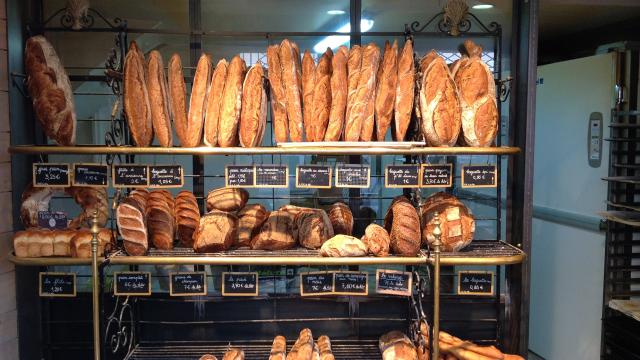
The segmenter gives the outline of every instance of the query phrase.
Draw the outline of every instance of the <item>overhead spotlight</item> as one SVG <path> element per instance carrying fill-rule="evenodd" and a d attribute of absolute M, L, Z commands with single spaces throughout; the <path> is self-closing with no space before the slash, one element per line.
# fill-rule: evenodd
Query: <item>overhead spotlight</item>
<path fill-rule="evenodd" d="M 326 14 L 333 15 L 342 15 L 346 13 L 344 10 L 330 10 L 326 12 L 328 13 Z"/>
<path fill-rule="evenodd" d="M 491 4 L 478 3 L 478 4 L 472 6 L 472 9 L 480 10 L 491 9 L 495 6 Z"/>

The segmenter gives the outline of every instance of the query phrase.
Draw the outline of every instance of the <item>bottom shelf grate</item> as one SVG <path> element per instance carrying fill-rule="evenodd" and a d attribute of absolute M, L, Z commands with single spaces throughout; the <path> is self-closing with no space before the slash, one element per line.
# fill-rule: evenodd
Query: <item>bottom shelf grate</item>
<path fill-rule="evenodd" d="M 230 346 L 239 348 L 244 351 L 246 360 L 264 360 L 268 359 L 271 348 L 271 342 L 236 342 L 221 344 L 189 346 L 180 345 L 172 346 L 147 345 L 137 346 L 127 358 L 129 360 L 169 359 L 192 360 L 198 360 L 202 355 L 207 354 L 215 355 L 218 359 L 222 359 L 224 353 Z M 369 360 L 381 358 L 377 341 L 373 340 L 332 340 L 332 347 L 334 356 L 336 360 Z M 288 341 L 288 350 L 292 346 L 292 342 Z"/>

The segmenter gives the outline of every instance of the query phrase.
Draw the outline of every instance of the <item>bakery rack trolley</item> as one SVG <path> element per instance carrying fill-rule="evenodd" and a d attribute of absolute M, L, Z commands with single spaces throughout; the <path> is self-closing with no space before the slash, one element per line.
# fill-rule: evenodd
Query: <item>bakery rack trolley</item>
<path fill-rule="evenodd" d="M 380 266 L 400 265 L 414 270 L 428 265 L 433 268 L 433 281 L 427 281 L 431 288 L 417 288 L 418 300 L 410 301 L 410 316 L 395 321 L 419 320 L 423 303 L 433 305 L 432 322 L 436 336 L 440 315 L 440 272 L 442 266 L 466 266 L 485 265 L 496 266 L 498 275 L 502 265 L 524 263 L 526 259 L 519 240 L 501 241 L 499 235 L 495 241 L 476 241 L 464 253 L 442 254 L 437 247 L 431 252 L 424 252 L 416 258 L 368 258 L 330 259 L 317 257 L 317 253 L 291 253 L 262 255 L 237 251 L 218 254 L 168 253 L 152 252 L 151 256 L 138 257 L 126 256 L 118 252 L 101 259 L 93 251 L 93 259 L 48 258 L 30 259 L 12 258 L 17 265 L 45 267 L 52 266 L 91 266 L 94 320 L 97 313 L 102 321 L 93 321 L 94 340 L 94 357 L 107 359 L 124 350 L 128 359 L 144 358 L 146 350 L 160 352 L 147 358 L 178 356 L 169 348 L 143 348 L 134 346 L 133 330 L 140 329 L 132 314 L 141 308 L 135 298 L 110 297 L 105 290 L 105 269 L 111 266 L 124 266 L 134 269 L 149 265 L 189 265 L 202 270 L 204 265 L 227 266 L 264 266 L 271 265 L 340 267 L 349 269 L 367 265 Z M 83 145 L 68 147 L 46 145 L 38 130 L 32 132 L 39 137 L 37 142 L 32 135 L 19 144 L 31 143 L 35 145 L 13 145 L 10 150 L 13 154 L 37 155 L 44 161 L 46 155 L 105 155 L 107 163 L 134 163 L 139 156 L 153 155 L 192 156 L 193 193 L 204 203 L 206 173 L 204 167 L 204 155 L 227 156 L 270 156 L 272 161 L 289 156 L 309 155 L 334 156 L 345 162 L 359 163 L 363 157 L 380 158 L 386 155 L 403 155 L 407 162 L 426 162 L 427 156 L 438 156 L 453 159 L 467 155 L 495 156 L 498 169 L 502 168 L 502 159 L 517 156 L 521 148 L 501 145 L 501 136 L 497 137 L 499 146 L 488 148 L 469 148 L 465 147 L 445 148 L 413 147 L 409 148 L 379 147 L 350 148 L 344 147 L 326 148 L 266 147 L 249 149 L 241 148 L 141 148 L 129 146 L 128 132 L 121 113 L 114 109 L 104 145 Z M 107 81 L 116 97 L 120 97 L 119 71 L 126 48 L 128 33 L 158 33 L 189 36 L 190 42 L 191 64 L 195 63 L 202 47 L 203 37 L 257 35 L 255 34 L 207 32 L 200 29 L 200 0 L 189 0 L 191 32 L 186 33 L 153 29 L 128 29 L 127 22 L 118 18 L 111 22 L 91 8 L 92 14 L 108 23 L 104 28 L 93 28 L 93 21 L 80 33 L 108 32 L 116 34 L 116 44 L 107 63 L 107 76 L 76 78 L 75 81 Z M 413 37 L 418 45 L 423 38 L 449 38 L 458 43 L 465 37 L 487 37 L 493 40 L 496 65 L 495 73 L 499 94 L 503 98 L 509 95 L 508 81 L 503 81 L 500 67 L 502 34 L 498 24 L 493 23 L 488 27 L 470 14 L 460 28 L 460 37 L 451 36 L 451 29 L 440 12 L 422 26 L 415 21 L 402 32 L 371 32 L 366 36 L 380 36 Z M 500 232 L 502 200 L 499 176 L 496 196 L 488 199 L 470 192 L 459 194 L 464 199 L 487 201 L 495 200 L 497 216 L 491 220 L 497 223 L 496 230 Z M 345 340 L 335 342 L 340 349 L 345 349 L 346 358 L 355 359 L 368 357 L 357 357 L 347 351 L 371 351 L 372 342 Z M 64 12 L 60 12 L 30 28 L 36 32 L 66 32 L 71 31 L 61 18 L 62 27 L 46 27 Z M 269 43 L 283 37 L 334 35 L 338 33 L 299 32 L 295 33 L 261 33 Z M 319 320 L 353 322 L 357 301 L 346 299 L 350 311 L 344 319 L 323 318 Z M 365 197 L 358 190 L 349 190 L 348 198 L 350 206 L 355 207 Z M 351 1 L 352 22 L 359 24 L 361 1 Z M 117 319 L 116 337 L 106 335 L 109 319 Z M 358 44 L 363 36 L 357 29 L 351 33 L 351 44 Z M 274 205 L 277 201 L 291 200 L 293 196 L 279 197 L 274 192 L 269 199 Z M 430 272 L 415 271 L 417 278 L 421 276 L 423 286 Z M 248 349 L 261 349 L 262 342 L 247 342 Z M 501 310 L 499 289 L 495 295 L 496 312 Z M 179 350 L 195 349 L 194 355 L 202 349 L 192 344 Z M 371 320 L 390 321 L 385 316 Z M 481 26 L 479 31 L 472 30 L 473 24 Z M 420 198 L 420 191 L 414 191 L 412 196 Z M 285 296 L 281 296 L 283 303 L 292 300 Z M 501 316 L 497 316 L 496 325 L 500 327 Z M 113 305 L 113 312 L 107 311 L 107 305 Z M 131 327 L 125 324 L 128 313 Z M 250 319 L 245 324 L 261 323 Z M 110 342 L 99 345 L 100 338 Z M 494 342 L 500 342 L 498 330 Z M 389 299 L 374 299 L 389 303 Z M 500 284 L 499 274 L 495 284 Z M 434 301 L 428 300 L 428 296 L 433 296 Z M 20 76 L 14 73 L 14 80 Z M 437 342 L 431 346 L 437 349 Z"/>

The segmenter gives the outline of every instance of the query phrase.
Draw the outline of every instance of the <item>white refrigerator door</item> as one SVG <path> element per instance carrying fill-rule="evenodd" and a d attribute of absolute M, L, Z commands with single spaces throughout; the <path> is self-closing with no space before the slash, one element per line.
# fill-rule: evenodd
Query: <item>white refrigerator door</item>
<path fill-rule="evenodd" d="M 601 308 L 602 304 L 605 233 L 535 218 L 535 206 L 597 218 L 597 212 L 606 208 L 607 184 L 600 179 L 608 173 L 608 143 L 604 142 L 602 149 L 602 161 L 599 168 L 589 167 L 587 149 L 589 116 L 593 112 L 601 112 L 603 116 L 603 139 L 609 135 L 610 112 L 613 106 L 614 64 L 613 54 L 604 54 L 538 67 L 535 141 L 534 202 L 531 279 L 530 349 L 548 360 L 583 359 L 600 359 Z"/>

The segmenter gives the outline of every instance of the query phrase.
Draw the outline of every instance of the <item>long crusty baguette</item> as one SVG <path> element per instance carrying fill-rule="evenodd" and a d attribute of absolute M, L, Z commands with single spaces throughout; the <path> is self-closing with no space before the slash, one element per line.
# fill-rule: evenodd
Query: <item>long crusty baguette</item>
<path fill-rule="evenodd" d="M 268 73 L 271 92 L 272 126 L 276 143 L 286 142 L 288 140 L 289 130 L 285 99 L 286 97 L 282 77 L 282 68 L 279 51 L 279 45 L 272 45 L 267 48 Z"/>
<path fill-rule="evenodd" d="M 152 117 L 153 131 L 162 147 L 172 147 L 172 136 L 170 102 L 168 94 L 168 87 L 165 75 L 163 59 L 161 55 L 156 49 L 150 52 L 147 64 L 147 74 L 146 78 Z"/>
<path fill-rule="evenodd" d="M 349 124 L 354 121 L 353 108 L 355 101 L 355 96 L 358 89 L 358 84 L 361 72 L 362 56 L 362 49 L 359 45 L 355 45 L 349 51 L 347 64 L 348 78 L 347 107 L 346 108 L 345 121 L 343 133 L 343 139 L 346 139 L 346 129 Z"/>
<path fill-rule="evenodd" d="M 390 126 L 393 114 L 398 74 L 397 71 L 397 56 L 398 54 L 397 41 L 394 41 L 393 46 L 390 48 L 387 41 L 381 67 L 381 75 L 378 81 L 378 85 L 376 95 L 375 109 L 376 119 L 376 136 L 378 141 L 384 141 L 385 136 Z"/>
<path fill-rule="evenodd" d="M 264 69 L 261 63 L 259 62 L 251 67 L 247 73 L 243 86 L 241 115 L 239 127 L 240 143 L 243 147 L 255 147 L 261 145 L 266 125 L 267 103 L 267 97 L 264 85 Z"/>
<path fill-rule="evenodd" d="M 242 85 L 244 80 L 246 69 L 246 65 L 244 60 L 240 56 L 236 55 L 231 61 L 229 67 L 228 65 L 226 80 L 223 93 L 221 113 L 219 122 L 218 133 L 218 142 L 220 147 L 230 147 L 237 146 L 238 142 L 238 137 L 237 130 L 241 111 L 242 97 Z"/>
<path fill-rule="evenodd" d="M 316 68 L 314 77 L 315 81 L 313 94 L 312 107 L 312 117 L 308 125 L 305 118 L 305 128 L 311 130 L 306 133 L 307 137 L 307 141 L 323 141 L 329 120 L 331 108 L 331 62 L 333 55 L 332 49 L 327 49 L 320 59 Z"/>
<path fill-rule="evenodd" d="M 398 74 L 395 98 L 394 125 L 394 137 L 396 141 L 404 141 L 410 122 L 413 109 L 415 81 L 414 57 L 412 40 L 407 40 L 398 59 Z"/>
<path fill-rule="evenodd" d="M 291 42 L 291 46 L 293 50 L 294 54 L 294 58 L 295 62 L 294 63 L 296 69 L 298 84 L 298 88 L 301 95 L 302 93 L 302 74 L 301 59 L 301 55 L 300 50 L 296 42 Z"/>
<path fill-rule="evenodd" d="M 220 117 L 220 113 L 222 104 L 222 97 L 226 80 L 226 76 L 228 64 L 225 59 L 220 59 L 213 72 L 208 92 L 205 117 L 204 134 L 204 143 L 208 146 L 217 146 L 218 142 L 218 129 Z"/>
<path fill-rule="evenodd" d="M 149 100 L 145 76 L 145 66 L 144 57 L 134 41 L 132 41 L 124 61 L 124 109 L 131 134 L 134 141 L 137 146 L 149 146 L 153 139 L 153 130 L 151 108 Z"/>
<path fill-rule="evenodd" d="M 345 114 L 347 101 L 348 83 L 347 69 L 348 49 L 344 46 L 340 46 L 332 59 L 331 90 L 331 110 L 328 124 L 324 139 L 326 141 L 338 141 L 340 139 L 344 125 Z"/>
<path fill-rule="evenodd" d="M 350 141 L 357 141 L 363 137 L 371 137 L 367 135 L 369 127 L 373 130 L 373 123 L 369 123 L 365 124 L 365 119 L 367 119 L 367 107 L 369 103 L 373 98 L 372 94 L 375 90 L 375 85 L 377 70 L 379 65 L 380 51 L 377 45 L 370 43 L 362 50 L 362 61 L 360 69 L 360 74 L 355 95 L 353 97 L 353 101 L 351 109 L 350 116 L 347 120 L 345 128 L 345 140 Z"/>
<path fill-rule="evenodd" d="M 335 360 L 332 351 L 330 339 L 327 335 L 322 335 L 318 338 L 317 343 L 319 350 L 320 360 Z"/>
<path fill-rule="evenodd" d="M 286 358 L 286 339 L 282 336 L 276 336 L 274 339 L 270 353 L 270 355 L 269 360 L 285 360 Z"/>
<path fill-rule="evenodd" d="M 376 66 L 375 77 L 372 90 L 370 91 L 369 98 L 366 105 L 365 110 L 362 127 L 360 138 L 360 141 L 364 141 L 366 142 L 370 141 L 374 138 L 375 116 L 375 102 L 376 90 L 380 77 L 382 73 L 381 67 L 382 63 L 382 59 L 379 48 L 377 54 L 378 60 L 375 66 Z"/>
<path fill-rule="evenodd" d="M 299 58 L 294 47 L 288 39 L 284 39 L 280 46 L 280 59 L 283 71 L 282 72 L 283 84 L 285 92 L 285 101 L 289 126 L 290 137 L 292 142 L 301 142 L 303 139 L 303 121 L 301 101 L 301 80 L 298 71 L 297 58 Z"/>
<path fill-rule="evenodd" d="M 184 146 L 187 136 L 187 101 L 186 88 L 180 55 L 176 53 L 170 59 L 168 66 L 168 75 L 169 95 L 171 102 L 171 107 L 173 122 L 176 133 L 181 145 Z"/>
<path fill-rule="evenodd" d="M 316 70 L 316 64 L 309 50 L 305 50 L 302 60 L 302 99 L 303 120 L 305 131 L 306 141 L 314 141 L 311 133 L 312 129 L 313 109 L 313 104 Z"/>
<path fill-rule="evenodd" d="M 188 147 L 195 147 L 199 146 L 201 142 L 203 125 L 207 102 L 207 93 L 211 76 L 211 68 L 212 66 L 210 58 L 207 54 L 203 53 L 200 57 L 197 65 L 192 86 L 188 116 L 187 128 L 187 132 L 183 146 Z"/>

